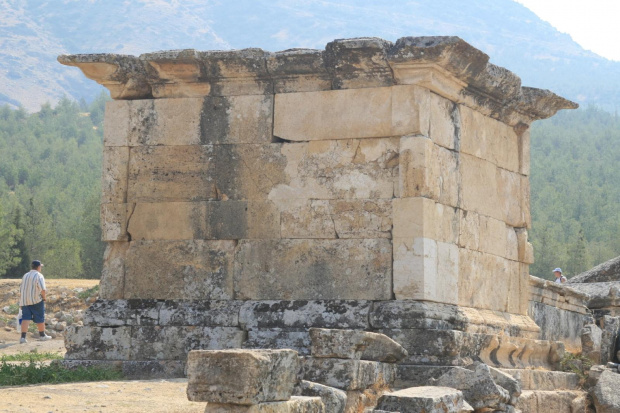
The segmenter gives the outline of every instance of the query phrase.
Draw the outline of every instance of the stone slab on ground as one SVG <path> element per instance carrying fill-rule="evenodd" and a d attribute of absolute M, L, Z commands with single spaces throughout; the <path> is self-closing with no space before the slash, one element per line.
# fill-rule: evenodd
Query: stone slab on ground
<path fill-rule="evenodd" d="M 384 394 L 379 400 L 377 404 L 377 409 L 394 412 L 407 413 L 417 413 L 421 412 L 430 413 L 460 413 L 463 408 L 463 396 L 461 392 L 452 388 L 440 387 L 422 387 L 409 388 L 390 393 Z"/>
<path fill-rule="evenodd" d="M 294 394 L 299 396 L 316 397 L 320 397 L 325 407 L 325 413 L 343 413 L 347 402 L 347 395 L 344 391 L 317 383 L 302 380 L 294 390 Z"/>
<path fill-rule="evenodd" d="M 395 363 L 407 356 L 407 351 L 399 344 L 385 335 L 371 332 L 355 330 L 329 329 L 311 328 L 309 332 L 311 341 L 311 353 L 313 357 L 326 358 L 357 359 L 376 361 L 391 363 Z"/>
<path fill-rule="evenodd" d="M 593 398 L 597 413 L 620 413 L 620 372 L 609 370 L 604 370 L 600 376 L 596 385 L 590 389 L 590 394 Z"/>
<path fill-rule="evenodd" d="M 511 398 L 509 392 L 497 384 L 494 379 L 488 366 L 482 363 L 475 363 L 464 368 L 456 367 L 449 370 L 432 383 L 435 385 L 445 387 L 454 388 L 462 391 L 464 399 L 476 410 L 485 409 L 494 409 L 499 410 L 500 406 L 504 404 L 508 404 Z"/>
<path fill-rule="evenodd" d="M 363 390 L 372 387 L 390 386 L 394 382 L 396 375 L 396 366 L 392 364 L 362 360 L 352 360 L 329 358 L 319 358 L 307 357 L 302 360 L 302 366 L 300 374 L 304 380 L 310 381 L 345 390 Z"/>
<path fill-rule="evenodd" d="M 187 367 L 188 382 L 187 395 L 191 401 L 202 401 L 227 404 L 239 404 L 248 405 L 274 401 L 285 401 L 289 399 L 296 383 L 299 364 L 297 353 L 292 350 L 218 350 L 214 351 L 191 351 L 188 356 Z"/>
<path fill-rule="evenodd" d="M 228 404 L 208 403 L 204 411 L 206 413 L 326 413 L 322 400 L 318 397 L 293 396 L 290 400 L 274 402 L 265 402 L 253 405 L 236 405 Z"/>

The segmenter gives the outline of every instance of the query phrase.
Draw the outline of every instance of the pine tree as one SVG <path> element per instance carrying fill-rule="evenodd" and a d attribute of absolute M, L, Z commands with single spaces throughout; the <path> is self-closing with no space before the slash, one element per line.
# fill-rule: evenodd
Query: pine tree
<path fill-rule="evenodd" d="M 25 232 L 21 216 L 21 210 L 19 206 L 16 206 L 14 214 L 13 225 L 15 229 L 15 243 L 14 248 L 16 261 L 13 266 L 9 267 L 5 272 L 5 278 L 19 278 L 24 274 L 30 270 L 30 257 L 25 238 Z"/>

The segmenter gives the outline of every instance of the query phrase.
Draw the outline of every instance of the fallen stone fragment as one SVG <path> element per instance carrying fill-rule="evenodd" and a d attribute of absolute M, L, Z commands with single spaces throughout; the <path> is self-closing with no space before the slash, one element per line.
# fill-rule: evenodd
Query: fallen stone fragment
<path fill-rule="evenodd" d="M 510 396 L 510 405 L 516 405 L 517 399 L 521 395 L 522 391 L 520 382 L 512 376 L 502 371 L 492 367 L 489 367 L 490 372 L 492 377 L 496 384 L 507 390 Z"/>
<path fill-rule="evenodd" d="M 590 394 L 593 398 L 597 413 L 620 413 L 620 374 L 606 369 L 600 376 L 595 386 L 590 389 Z"/>
<path fill-rule="evenodd" d="M 230 404 L 208 403 L 204 413 L 327 413 L 324 407 L 323 403 L 319 397 L 303 397 L 293 396 L 290 400 L 275 402 L 266 402 L 253 405 L 236 405 Z"/>
<path fill-rule="evenodd" d="M 297 380 L 297 375 L 299 368 L 299 361 L 297 353 L 292 350 L 206 350 L 202 351 L 191 351 L 188 356 L 187 367 L 188 384 L 187 395 L 190 401 L 243 405 L 252 405 L 264 402 L 285 401 L 289 399 Z"/>
<path fill-rule="evenodd" d="M 582 349 L 582 355 L 588 358 L 595 364 L 600 364 L 601 360 L 602 331 L 597 325 L 593 324 L 588 324 L 583 327 L 581 335 Z"/>
<path fill-rule="evenodd" d="M 396 365 L 392 364 L 362 360 L 350 360 L 330 358 L 317 358 L 309 357 L 302 361 L 301 375 L 304 380 L 311 381 L 344 390 L 363 390 L 372 387 L 388 387 L 394 382 L 396 375 Z"/>
<path fill-rule="evenodd" d="M 455 368 L 448 371 L 432 383 L 438 386 L 454 388 L 462 391 L 464 399 L 476 410 L 487 408 L 499 408 L 501 404 L 509 403 L 511 398 L 508 391 L 495 383 L 489 367 L 486 364 L 478 362 L 464 368 Z"/>
<path fill-rule="evenodd" d="M 407 351 L 398 343 L 385 335 L 377 333 L 355 330 L 330 329 L 310 328 L 311 348 L 312 357 L 327 358 L 358 359 L 394 363 L 398 362 L 408 355 Z"/>
<path fill-rule="evenodd" d="M 325 413 L 343 413 L 347 402 L 347 396 L 345 392 L 336 388 L 323 385 L 318 383 L 302 380 L 294 390 L 294 394 L 298 396 L 315 397 L 320 397 L 325 407 Z"/>
<path fill-rule="evenodd" d="M 409 388 L 386 394 L 379 399 L 376 409 L 393 412 L 408 413 L 458 413 L 462 412 L 464 407 L 463 400 L 463 395 L 461 391 L 446 387 L 435 387 L 423 386 L 419 387 Z"/>

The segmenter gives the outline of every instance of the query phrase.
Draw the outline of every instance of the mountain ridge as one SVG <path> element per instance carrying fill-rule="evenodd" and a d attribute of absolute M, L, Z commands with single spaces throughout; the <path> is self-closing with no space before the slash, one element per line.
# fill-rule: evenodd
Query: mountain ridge
<path fill-rule="evenodd" d="M 390 2 L 386 0 L 345 0 L 337 1 L 305 0 L 292 3 L 284 0 L 239 0 L 234 2 L 190 0 L 182 1 L 142 0 L 131 2 L 120 0 L 64 0 L 55 2 L 40 0 L 0 0 L 0 8 L 7 11 L 0 19 L 0 57 L 0 103 L 21 104 L 33 112 L 47 100 L 55 102 L 64 95 L 90 100 L 102 89 L 74 69 L 62 67 L 54 60 L 59 53 L 113 53 L 137 55 L 158 50 L 194 48 L 200 50 L 258 47 L 270 51 L 301 47 L 323 49 L 326 43 L 338 38 L 377 37 L 392 41 L 404 36 L 441 35 L 456 35 L 489 55 L 493 63 L 507 68 L 521 77 L 523 85 L 548 89 L 583 104 L 593 103 L 609 108 L 615 108 L 620 100 L 620 79 L 613 74 L 620 72 L 620 62 L 613 62 L 583 49 L 566 34 L 559 32 L 524 6 L 511 0 L 471 0 L 465 9 L 458 1 L 450 0 Z"/>

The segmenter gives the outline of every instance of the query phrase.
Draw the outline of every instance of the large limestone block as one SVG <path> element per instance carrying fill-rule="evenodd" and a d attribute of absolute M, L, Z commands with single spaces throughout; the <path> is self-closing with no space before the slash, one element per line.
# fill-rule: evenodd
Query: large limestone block
<path fill-rule="evenodd" d="M 443 204 L 455 207 L 459 205 L 459 194 L 460 174 L 458 166 L 458 153 L 447 149 L 436 144 L 429 138 L 422 136 L 405 136 L 400 139 L 399 173 L 400 197 L 427 197 L 435 200 Z"/>
<path fill-rule="evenodd" d="M 141 203 L 137 204 L 131 217 L 128 230 L 134 240 L 180 240 L 203 239 L 257 239 L 280 238 L 280 213 L 271 201 L 241 201 L 227 200 L 229 201 Z"/>
<path fill-rule="evenodd" d="M 472 211 L 503 221 L 512 227 L 528 227 L 530 222 L 529 211 L 529 182 L 528 178 L 517 173 L 501 168 L 496 167 L 493 163 L 462 153 L 460 167 L 462 178 L 462 208 L 468 211 Z"/>
<path fill-rule="evenodd" d="M 290 400 L 296 382 L 299 365 L 299 360 L 296 352 L 292 350 L 238 350 L 192 351 L 188 354 L 187 365 L 188 380 L 187 395 L 190 401 L 197 401 L 230 404 L 251 405 L 265 402 Z"/>
<path fill-rule="evenodd" d="M 374 387 L 379 387 L 390 386 L 394 381 L 396 377 L 396 364 L 362 360 L 352 360 L 332 358 L 319 358 L 309 357 L 302 360 L 301 375 L 304 380 L 311 381 L 344 390 L 362 390 Z"/>
<path fill-rule="evenodd" d="M 530 175 L 531 158 L 530 151 L 530 133 L 529 129 L 525 129 L 519 136 L 519 173 L 526 176 Z"/>
<path fill-rule="evenodd" d="M 585 357 L 589 358 L 594 364 L 600 364 L 601 360 L 602 330 L 595 324 L 588 324 L 583 327 L 581 334 L 582 353 Z"/>
<path fill-rule="evenodd" d="M 523 412 L 542 412 L 549 411 L 561 413 L 580 413 L 585 410 L 572 410 L 572 404 L 575 399 L 582 397 L 585 393 L 581 391 L 571 391 L 561 390 L 551 391 L 525 390 L 519 398 L 516 407 Z"/>
<path fill-rule="evenodd" d="M 501 257 L 507 257 L 507 249 L 508 233 L 509 229 L 504 222 L 485 216 L 480 216 L 480 251 L 483 252 L 492 254 Z"/>
<path fill-rule="evenodd" d="M 470 307 L 500 311 L 517 314 L 525 314 L 527 307 L 523 305 L 522 299 L 529 296 L 529 283 L 527 277 L 519 263 L 495 255 L 459 248 L 459 266 L 458 283 L 459 305 Z"/>
<path fill-rule="evenodd" d="M 128 179 L 129 147 L 104 147 L 103 152 L 102 192 L 101 203 L 126 203 L 128 185 Z"/>
<path fill-rule="evenodd" d="M 243 343 L 243 348 L 254 349 L 291 349 L 297 351 L 299 355 L 304 356 L 310 355 L 310 350 L 311 342 L 309 332 L 305 329 L 292 329 L 272 328 L 266 329 L 258 328 L 254 328 L 247 331 L 247 340 Z"/>
<path fill-rule="evenodd" d="M 182 98 L 124 101 L 110 102 L 107 106 L 104 142 L 106 146 L 181 145 L 196 145 L 216 143 L 234 144 L 241 143 L 268 143 L 272 141 L 273 95 L 241 95 L 239 96 L 218 96 L 202 98 Z"/>
<path fill-rule="evenodd" d="M 502 404 L 506 404 L 510 402 L 510 394 L 507 390 L 496 384 L 488 366 L 482 363 L 475 363 L 465 368 L 456 367 L 451 369 L 436 380 L 433 384 L 438 386 L 454 388 L 462 391 L 464 399 L 476 410 L 487 409 L 499 409 Z"/>
<path fill-rule="evenodd" d="M 393 222 L 393 229 L 392 233 L 394 238 L 404 238 L 414 240 L 417 238 L 426 238 L 447 243 L 452 243 L 456 244 L 459 234 L 459 214 L 456 209 L 436 202 L 430 199 L 421 197 L 413 198 L 397 198 L 392 200 Z"/>
<path fill-rule="evenodd" d="M 120 203 L 120 204 L 112 203 L 114 204 L 101 204 L 100 208 L 101 226 L 101 237 L 102 241 L 110 242 L 113 241 L 128 241 L 130 237 L 127 231 L 128 218 L 132 215 L 135 205 L 133 204 Z"/>
<path fill-rule="evenodd" d="M 463 363 L 460 356 L 464 341 L 464 333 L 455 330 L 401 329 L 396 329 L 383 328 L 378 330 L 378 332 L 386 335 L 402 345 L 408 353 L 408 357 L 402 360 L 400 364 L 427 365 L 457 365 Z"/>
<path fill-rule="evenodd" d="M 206 230 L 206 202 L 161 202 L 159 203 L 140 203 L 136 204 L 128 224 L 128 230 L 132 240 L 181 240 L 204 239 Z"/>
<path fill-rule="evenodd" d="M 317 383 L 310 382 L 305 380 L 301 380 L 298 386 L 294 389 L 294 394 L 301 396 L 312 397 L 320 397 L 325 407 L 325 413 L 344 413 L 347 400 L 347 395 L 344 391 Z"/>
<path fill-rule="evenodd" d="M 423 386 L 419 387 L 409 388 L 385 394 L 378 401 L 376 409 L 380 410 L 404 413 L 460 413 L 463 408 L 463 393 L 453 388 L 441 387 L 429 387 Z"/>
<path fill-rule="evenodd" d="M 520 172 L 520 160 L 521 156 L 520 137 L 512 127 L 497 120 L 484 115 L 466 106 L 460 105 L 461 123 L 461 144 L 460 148 L 461 152 L 486 160 L 493 163 L 499 167 L 515 172 Z M 529 155 L 529 143 L 527 149 Z"/>
<path fill-rule="evenodd" d="M 125 259 L 127 249 L 129 248 L 129 242 L 107 242 L 106 249 L 104 255 L 104 260 L 99 288 L 99 297 L 103 299 L 119 299 L 124 298 Z"/>
<path fill-rule="evenodd" d="M 399 137 L 389 139 L 355 139 L 289 143 L 282 146 L 281 153 L 286 162 L 284 170 L 286 178 L 282 181 L 273 170 L 264 179 L 270 184 L 269 199 L 274 201 L 283 211 L 298 206 L 298 200 L 319 199 L 393 199 L 398 183 L 398 167 Z"/>
<path fill-rule="evenodd" d="M 229 300 L 168 300 L 163 302 L 159 310 L 158 321 L 158 325 L 163 326 L 182 326 L 225 327 L 237 327 L 239 324 L 239 311 L 244 302 Z"/>
<path fill-rule="evenodd" d="M 617 389 L 620 389 L 620 373 L 609 370 L 605 370 L 601 375 L 596 385 L 590 390 L 590 394 L 593 398 L 597 413 L 620 413 L 620 394 Z"/>
<path fill-rule="evenodd" d="M 325 358 L 358 359 L 376 361 L 391 363 L 395 363 L 407 356 L 406 350 L 398 343 L 383 334 L 357 330 L 330 329 L 310 328 L 311 350 L 312 357 Z"/>
<path fill-rule="evenodd" d="M 370 317 L 370 326 L 374 329 L 388 328 L 399 329 L 425 329 L 447 330 L 451 329 L 464 330 L 468 319 L 465 312 L 458 306 L 439 303 L 428 302 L 409 300 L 389 300 L 391 301 L 374 302 Z"/>
<path fill-rule="evenodd" d="M 240 325 L 247 329 L 263 328 L 268 329 L 278 328 L 291 329 L 307 329 L 311 327 L 332 328 L 366 329 L 369 327 L 368 320 L 371 302 L 363 300 L 313 300 L 281 301 L 246 301 L 240 311 Z"/>
<path fill-rule="evenodd" d="M 523 228 L 516 228 L 515 231 L 516 231 L 518 247 L 518 261 L 527 264 L 534 264 L 534 255 L 533 248 L 532 244 L 528 242 L 528 234 L 527 229 Z"/>
<path fill-rule="evenodd" d="M 201 122 L 201 133 L 202 143 L 220 143 L 227 144 L 250 143 L 268 143 L 272 142 L 273 95 L 244 95 L 236 96 L 206 97 L 204 101 Z"/>
<path fill-rule="evenodd" d="M 216 183 L 213 178 L 215 165 L 214 160 L 215 155 L 213 146 L 199 145 L 189 146 L 144 146 L 131 148 L 129 167 L 128 202 L 156 202 L 201 201 L 217 199 Z"/>
<path fill-rule="evenodd" d="M 193 350 L 214 350 L 240 348 L 245 338 L 244 330 L 234 327 L 213 327 L 191 326 L 136 326 L 132 330 L 131 360 L 185 360 L 189 352 Z"/>
<path fill-rule="evenodd" d="M 184 98 L 182 99 L 167 99 L 119 101 L 109 102 L 106 108 L 106 116 L 104 126 L 104 145 L 109 146 L 173 145 L 197 145 L 201 143 L 200 127 L 203 107 L 203 98 Z"/>
<path fill-rule="evenodd" d="M 67 348 L 66 359 L 87 360 L 129 360 L 131 352 L 131 327 L 126 326 L 112 327 L 82 326 L 70 326 L 65 337 L 65 347 Z"/>
<path fill-rule="evenodd" d="M 459 249 L 457 245 L 451 243 L 439 242 L 432 239 L 418 237 L 420 238 L 393 238 L 393 288 L 397 299 L 414 299 L 456 304 L 459 296 Z"/>
<path fill-rule="evenodd" d="M 322 238 L 326 239 L 345 238 L 390 238 L 392 226 L 392 201 L 385 199 L 378 199 L 374 200 L 306 200 L 300 201 L 298 206 L 291 203 L 291 207 L 281 213 L 281 238 Z"/>
<path fill-rule="evenodd" d="M 252 405 L 227 404 L 213 403 L 208 403 L 205 409 L 205 413 L 329 413 L 329 410 L 326 410 L 321 397 L 292 396 L 289 400 L 273 402 L 264 402 Z"/>
<path fill-rule="evenodd" d="M 460 120 L 459 107 L 457 104 L 434 93 L 430 94 L 430 122 L 429 137 L 437 144 L 443 147 L 450 149 L 458 148 L 459 144 L 459 138 Z"/>
<path fill-rule="evenodd" d="M 184 299 L 199 299 L 208 300 L 233 299 L 233 263 L 235 247 L 235 241 L 217 241 L 189 240 L 187 241 L 132 241 L 126 254 L 125 269 L 125 298 Z"/>
<path fill-rule="evenodd" d="M 388 239 L 349 239 L 347 240 L 243 240 L 238 244 L 235 259 L 234 290 L 236 299 L 279 300 L 327 299 L 365 299 L 378 300 L 391 298 L 391 271 L 392 247 Z"/>
<path fill-rule="evenodd" d="M 407 85 L 406 86 L 352 89 L 312 92 L 276 94 L 274 114 L 274 135 L 285 140 L 300 141 L 383 137 L 398 136 L 413 134 L 428 134 L 428 91 L 419 87 Z"/>
<path fill-rule="evenodd" d="M 459 209 L 459 226 L 458 245 L 461 247 L 476 251 L 480 251 L 480 215 L 475 212 Z"/>

